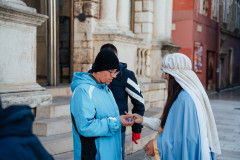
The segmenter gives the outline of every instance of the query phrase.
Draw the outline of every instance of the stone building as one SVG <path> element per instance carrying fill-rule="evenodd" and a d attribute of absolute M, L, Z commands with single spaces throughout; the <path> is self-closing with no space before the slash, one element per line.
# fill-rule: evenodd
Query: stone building
<path fill-rule="evenodd" d="M 240 26 L 239 18 L 240 14 L 239 7 L 239 0 L 175 0 L 173 2 L 173 25 L 172 38 L 175 43 L 181 47 L 180 52 L 184 53 L 192 60 L 193 69 L 196 73 L 204 86 L 207 90 L 218 90 L 238 85 L 240 84 L 239 73 L 239 64 L 238 62 L 240 54 L 239 47 L 240 42 L 239 39 L 239 24 Z"/>
<path fill-rule="evenodd" d="M 228 87 L 232 87 L 240 84 L 240 66 L 239 62 L 240 58 L 240 1 L 238 0 L 222 0 L 220 4 L 221 9 L 220 12 L 220 42 L 219 63 L 219 84 L 218 82 L 219 89 L 223 89 Z"/>
<path fill-rule="evenodd" d="M 160 117 L 161 112 L 166 96 L 166 83 L 162 79 L 162 74 L 160 67 L 164 55 L 176 51 L 180 48 L 171 41 L 172 17 L 172 0 L 58 0 L 0 0 L 0 34 L 1 49 L 0 94 L 1 98 L 5 107 L 11 104 L 28 104 L 32 107 L 36 117 L 33 127 L 34 133 L 38 135 L 45 148 L 57 159 L 65 156 L 72 155 L 72 143 L 71 122 L 69 110 L 69 102 L 71 94 L 69 85 L 74 72 L 85 72 L 90 69 L 95 57 L 99 50 L 101 45 L 105 43 L 113 43 L 118 49 L 120 61 L 124 62 L 128 64 L 128 68 L 134 71 L 140 84 L 141 90 L 145 99 L 146 115 L 151 116 Z M 129 154 L 141 149 L 147 141 L 155 136 L 155 132 L 144 129 L 139 145 L 131 143 L 131 128 L 127 128 L 126 153 Z"/>

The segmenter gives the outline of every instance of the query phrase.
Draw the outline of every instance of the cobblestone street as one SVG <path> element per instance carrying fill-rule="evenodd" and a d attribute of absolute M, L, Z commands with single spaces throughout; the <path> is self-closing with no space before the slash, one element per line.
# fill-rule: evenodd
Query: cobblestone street
<path fill-rule="evenodd" d="M 222 153 L 221 155 L 216 155 L 216 160 L 239 160 L 240 158 L 240 87 L 237 87 L 237 88 L 225 90 L 221 92 L 217 93 L 213 93 L 209 95 L 210 100 L 212 107 L 218 130 L 218 131 Z M 126 156 L 125 160 L 144 160 L 145 158 L 145 154 L 143 150 L 142 150 L 130 155 Z"/>

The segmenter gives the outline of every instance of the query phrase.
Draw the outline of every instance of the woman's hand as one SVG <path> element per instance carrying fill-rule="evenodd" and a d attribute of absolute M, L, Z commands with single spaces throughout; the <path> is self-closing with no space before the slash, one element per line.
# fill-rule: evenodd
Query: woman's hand
<path fill-rule="evenodd" d="M 143 122 L 143 117 L 140 115 L 136 113 L 133 114 L 134 121 L 135 123 L 139 123 L 142 124 Z"/>
<path fill-rule="evenodd" d="M 121 121 L 121 125 L 124 126 L 132 126 L 134 123 L 133 115 L 129 114 L 126 112 L 124 113 L 127 115 L 121 115 L 120 117 Z"/>
<path fill-rule="evenodd" d="M 154 150 L 153 144 L 153 140 L 150 140 L 144 147 L 144 149 L 147 155 L 150 156 L 154 156 L 155 155 Z"/>

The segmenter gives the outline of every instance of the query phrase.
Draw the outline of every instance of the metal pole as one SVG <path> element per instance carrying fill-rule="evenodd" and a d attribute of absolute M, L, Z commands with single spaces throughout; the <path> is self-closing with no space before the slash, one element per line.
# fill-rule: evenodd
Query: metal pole
<path fill-rule="evenodd" d="M 49 78 L 49 82 L 51 86 L 56 86 L 57 84 L 57 59 L 56 54 L 57 56 L 56 39 L 56 0 L 51 0 L 49 1 L 48 2 L 49 26 L 49 71 L 50 69 Z"/>

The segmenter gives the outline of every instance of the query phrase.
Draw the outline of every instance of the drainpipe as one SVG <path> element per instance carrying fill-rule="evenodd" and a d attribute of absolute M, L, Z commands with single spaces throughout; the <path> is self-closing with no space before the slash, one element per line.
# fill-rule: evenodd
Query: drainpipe
<path fill-rule="evenodd" d="M 216 60 L 217 58 L 216 63 L 217 68 L 216 77 L 216 89 L 218 93 L 220 91 L 220 87 L 221 83 L 220 85 L 221 82 L 220 77 L 221 79 L 220 74 L 221 70 L 219 64 L 220 66 L 220 64 L 219 60 L 220 62 L 219 56 L 220 58 L 220 35 L 221 37 L 220 30 L 220 21 L 221 1 L 219 0 L 219 4 L 218 15 L 219 13 L 218 18 L 218 22 L 217 37 L 217 53 Z"/>

